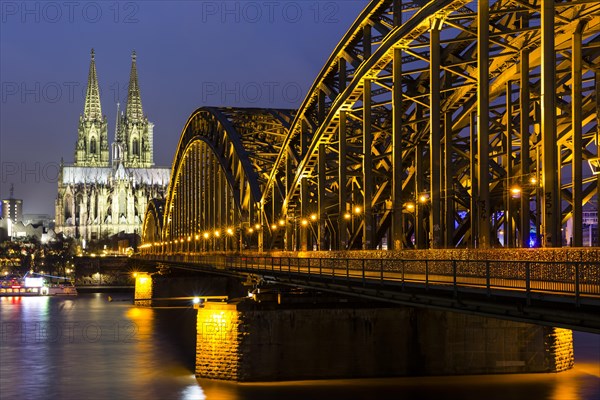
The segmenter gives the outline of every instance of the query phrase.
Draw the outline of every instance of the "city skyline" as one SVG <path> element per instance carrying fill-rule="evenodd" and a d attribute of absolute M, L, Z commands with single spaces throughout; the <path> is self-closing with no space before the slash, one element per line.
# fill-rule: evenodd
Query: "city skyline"
<path fill-rule="evenodd" d="M 183 126 L 190 113 L 200 106 L 220 106 L 282 108 L 298 108 L 324 62 L 364 5 L 362 1 L 341 2 L 209 2 L 195 3 L 179 2 L 175 8 L 162 2 L 82 3 L 77 6 L 70 3 L 2 3 L 0 75 L 2 94 L 0 106 L 0 158 L 1 164 L 0 197 L 8 198 L 11 183 L 15 186 L 14 197 L 24 199 L 24 212 L 54 214 L 53 203 L 56 196 L 56 180 L 61 159 L 66 163 L 73 163 L 78 119 L 83 112 L 90 50 L 95 49 L 103 113 L 107 116 L 109 140 L 114 138 L 117 103 L 125 104 L 131 50 L 138 54 L 140 88 L 144 102 L 144 112 L 155 124 L 156 165 L 169 167 Z"/>

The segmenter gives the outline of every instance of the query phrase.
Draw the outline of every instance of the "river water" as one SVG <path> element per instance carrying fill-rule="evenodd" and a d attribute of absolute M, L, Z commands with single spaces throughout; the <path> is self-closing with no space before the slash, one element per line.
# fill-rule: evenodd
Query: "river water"
<path fill-rule="evenodd" d="M 276 400 L 334 399 L 357 400 L 377 399 L 512 400 L 600 400 L 600 335 L 575 333 L 576 368 L 561 374 L 534 374 L 320 381 L 268 384 L 236 384 L 194 379 L 193 370 L 193 335 L 183 335 L 183 331 L 193 329 L 194 309 L 167 310 L 138 308 L 131 305 L 131 295 L 112 295 L 113 301 L 109 303 L 107 294 L 84 294 L 72 299 L 49 297 L 0 297 L 0 399 L 80 399 L 241 400 L 245 399 Z"/>

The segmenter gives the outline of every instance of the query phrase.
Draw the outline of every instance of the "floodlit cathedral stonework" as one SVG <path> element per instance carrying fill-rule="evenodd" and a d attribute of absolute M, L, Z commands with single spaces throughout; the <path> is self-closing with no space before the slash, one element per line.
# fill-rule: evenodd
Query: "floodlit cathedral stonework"
<path fill-rule="evenodd" d="M 89 241 L 107 238 L 118 233 L 140 233 L 147 204 L 150 198 L 163 198 L 169 181 L 170 169 L 154 167 L 153 156 L 153 125 L 143 113 L 137 73 L 136 54 L 132 53 L 132 61 L 126 108 L 124 112 L 119 111 L 118 104 L 114 141 L 110 147 L 108 141 L 108 126 L 106 117 L 102 114 L 94 51 L 92 50 L 83 116 L 80 117 L 73 165 L 61 164 L 58 182 L 58 195 L 56 201 L 56 232 L 61 232 L 67 236 Z"/>

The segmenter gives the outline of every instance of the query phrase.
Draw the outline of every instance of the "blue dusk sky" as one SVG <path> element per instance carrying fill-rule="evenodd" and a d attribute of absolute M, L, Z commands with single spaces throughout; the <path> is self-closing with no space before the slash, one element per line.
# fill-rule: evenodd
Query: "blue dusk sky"
<path fill-rule="evenodd" d="M 183 125 L 192 111 L 202 106 L 297 108 L 334 48 L 369 1 L 363 0 L 325 1 L 64 1 L 4 1 L 0 1 L 0 78 L 1 88 L 0 111 L 0 198 L 8 198 L 10 185 L 14 183 L 14 196 L 24 200 L 24 212 L 54 214 L 58 167 L 62 157 L 66 163 L 73 163 L 79 116 L 83 111 L 91 48 L 95 50 L 103 113 L 109 120 L 109 142 L 113 140 L 117 101 L 125 104 L 131 61 L 131 52 L 135 49 L 144 112 L 155 125 L 154 135 L 155 163 L 159 166 L 170 166 Z"/>

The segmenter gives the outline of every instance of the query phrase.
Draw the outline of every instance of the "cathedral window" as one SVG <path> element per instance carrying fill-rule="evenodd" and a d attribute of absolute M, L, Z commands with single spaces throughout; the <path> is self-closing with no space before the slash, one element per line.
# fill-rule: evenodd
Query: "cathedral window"
<path fill-rule="evenodd" d="M 97 153 L 97 149 L 96 140 L 95 138 L 92 138 L 90 142 L 90 152 L 91 154 L 95 154 Z"/>
<path fill-rule="evenodd" d="M 139 156 L 140 154 L 139 143 L 138 139 L 134 139 L 132 145 L 133 151 L 132 151 L 134 156 Z"/>
<path fill-rule="evenodd" d="M 69 195 L 66 195 L 64 199 L 64 209 L 63 211 L 65 220 L 68 221 L 71 219 L 74 213 L 73 206 L 73 197 Z"/>

